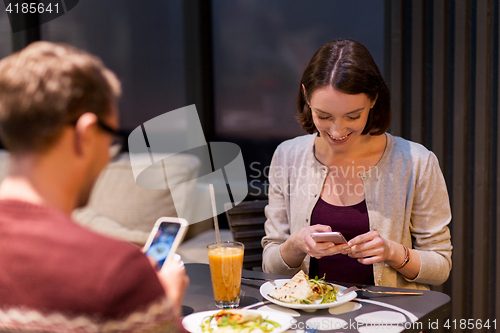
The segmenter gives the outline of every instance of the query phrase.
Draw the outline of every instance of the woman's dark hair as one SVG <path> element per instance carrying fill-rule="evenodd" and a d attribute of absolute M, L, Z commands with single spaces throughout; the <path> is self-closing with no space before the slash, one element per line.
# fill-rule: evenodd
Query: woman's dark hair
<path fill-rule="evenodd" d="M 337 90 L 347 94 L 356 94 L 365 93 L 371 101 L 378 99 L 370 111 L 367 122 L 362 134 L 380 135 L 386 132 L 390 124 L 391 119 L 390 94 L 378 68 L 368 50 L 361 44 L 352 40 L 335 40 L 324 45 L 315 53 L 303 74 L 299 85 L 298 102 L 298 114 L 297 119 L 308 133 L 313 133 L 317 131 L 313 121 L 308 99 L 316 89 L 327 86 L 331 86 Z M 303 86 L 306 88 L 304 93 Z"/>

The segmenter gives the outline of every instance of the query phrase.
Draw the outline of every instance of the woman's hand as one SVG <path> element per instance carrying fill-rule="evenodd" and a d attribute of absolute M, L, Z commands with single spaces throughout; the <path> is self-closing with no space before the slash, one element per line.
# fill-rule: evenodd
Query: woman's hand
<path fill-rule="evenodd" d="M 357 258 L 358 262 L 367 265 L 380 262 L 384 262 L 393 267 L 398 267 L 405 261 L 405 250 L 403 246 L 396 242 L 382 238 L 377 231 L 370 231 L 370 232 L 356 236 L 348 242 L 348 245 L 352 247 L 347 251 L 349 256 L 353 258 Z M 417 251 L 409 249 L 409 253 L 410 259 L 404 267 L 396 269 L 403 275 L 410 279 L 416 278 L 420 270 L 420 257 Z"/>
<path fill-rule="evenodd" d="M 353 258 L 357 258 L 360 263 L 367 265 L 379 262 L 384 262 L 389 258 L 391 245 L 388 240 L 382 239 L 377 231 L 370 231 L 367 233 L 359 235 L 351 239 L 348 243 L 350 250 L 348 250 L 348 255 Z"/>
<path fill-rule="evenodd" d="M 345 244 L 336 245 L 331 242 L 315 242 L 311 235 L 314 232 L 330 232 L 331 230 L 330 226 L 322 225 L 314 225 L 312 226 L 307 226 L 291 234 L 287 241 L 281 245 L 281 256 L 288 266 L 293 267 L 298 267 L 300 265 L 307 254 L 315 258 L 319 258 L 340 253 L 347 253 Z"/>

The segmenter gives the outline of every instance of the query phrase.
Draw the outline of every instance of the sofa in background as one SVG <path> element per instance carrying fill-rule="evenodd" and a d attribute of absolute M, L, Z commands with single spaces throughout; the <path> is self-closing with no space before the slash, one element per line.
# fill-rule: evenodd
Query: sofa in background
<path fill-rule="evenodd" d="M 195 202 L 206 203 L 210 201 L 208 192 L 195 186 L 183 189 L 181 198 L 177 193 L 175 206 L 169 189 L 161 190 L 143 189 L 136 185 L 133 174 L 128 153 L 123 153 L 118 160 L 110 163 L 102 172 L 95 184 L 88 205 L 73 212 L 73 218 L 80 224 L 100 233 L 134 243 L 140 246 L 145 243 L 154 223 L 159 217 L 166 216 L 182 217 L 190 221 L 196 221 L 196 211 L 186 209 L 185 202 L 194 200 Z M 177 154 L 169 157 L 165 167 L 169 169 L 169 175 L 173 175 L 178 182 L 186 181 L 197 177 L 200 166 L 200 161 L 196 156 L 187 154 Z M 211 219 L 190 225 L 186 240 L 213 227 Z M 9 164 L 9 153 L 4 150 L 0 150 L 0 179 L 4 178 L 7 172 Z"/>

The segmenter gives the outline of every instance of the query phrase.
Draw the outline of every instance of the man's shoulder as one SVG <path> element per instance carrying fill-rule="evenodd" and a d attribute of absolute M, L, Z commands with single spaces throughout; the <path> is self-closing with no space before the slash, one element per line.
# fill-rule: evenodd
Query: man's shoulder
<path fill-rule="evenodd" d="M 95 259 L 105 260 L 104 256 L 98 254 L 102 251 L 120 256 L 127 256 L 134 253 L 139 253 L 138 248 L 129 243 L 103 235 L 97 233 L 77 223 L 67 214 L 52 207 L 44 205 L 32 203 L 20 200 L 0 200 L 0 222 L 6 228 L 12 231 L 12 236 L 18 238 L 21 243 L 27 239 L 41 246 L 46 246 L 51 250 L 55 251 L 64 249 L 64 253 L 72 253 L 80 251 L 88 258 L 94 254 L 97 258 Z"/>
<path fill-rule="evenodd" d="M 7 249 L 0 254 L 0 259 L 7 268 L 0 276 L 0 280 L 11 281 L 10 291 L 6 290 L 2 296 L 8 303 L 23 305 L 37 309 L 41 308 L 57 311 L 87 314 L 97 313 L 106 318 L 118 317 L 133 312 L 138 308 L 143 308 L 165 294 L 156 274 L 148 260 L 136 246 L 125 242 L 100 235 L 73 222 L 70 217 L 50 208 L 26 205 L 23 212 L 7 207 L 0 199 L 0 224 L 9 236 L 0 237 Z M 31 296 L 13 290 L 25 290 L 37 284 L 37 293 Z"/>

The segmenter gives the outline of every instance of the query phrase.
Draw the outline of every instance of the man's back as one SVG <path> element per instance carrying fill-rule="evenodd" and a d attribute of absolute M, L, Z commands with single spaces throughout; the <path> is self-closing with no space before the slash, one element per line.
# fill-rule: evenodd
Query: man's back
<path fill-rule="evenodd" d="M 98 331 L 114 322 L 126 330 L 128 325 L 153 325 L 174 316 L 169 310 L 163 289 L 152 267 L 144 255 L 133 245 L 101 236 L 83 228 L 72 221 L 64 214 L 51 208 L 17 200 L 0 200 L 0 261 L 2 265 L 0 272 L 0 308 L 4 313 L 16 311 L 26 317 L 29 311 L 33 311 L 29 317 L 36 318 L 33 314 L 40 313 L 47 325 L 67 325 L 78 316 L 81 323 L 89 330 L 93 327 Z M 131 314 L 141 314 L 146 320 L 142 323 L 134 323 L 126 320 Z M 53 314 L 62 314 L 63 316 L 53 316 L 50 322 L 45 321 Z M 11 322 L 12 328 L 20 323 Z M 43 324 L 38 320 L 34 326 Z M 7 323 L 1 322 L 0 327 Z"/>
<path fill-rule="evenodd" d="M 184 266 L 178 261 L 156 272 L 147 258 L 136 248 L 128 244 L 97 235 L 73 223 L 70 217 L 75 208 L 86 206 L 95 181 L 106 164 L 118 154 L 126 140 L 124 132 L 119 129 L 118 98 L 121 93 L 120 83 L 116 76 L 96 57 L 67 45 L 41 41 L 32 43 L 22 50 L 0 60 L 0 139 L 10 155 L 9 172 L 0 184 L 0 329 L 45 332 L 104 332 L 177 331 L 183 328 L 178 325 L 183 293 L 189 282 Z"/>

